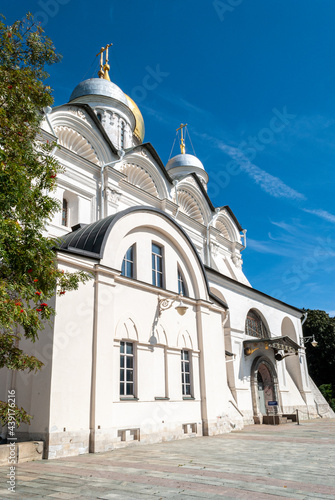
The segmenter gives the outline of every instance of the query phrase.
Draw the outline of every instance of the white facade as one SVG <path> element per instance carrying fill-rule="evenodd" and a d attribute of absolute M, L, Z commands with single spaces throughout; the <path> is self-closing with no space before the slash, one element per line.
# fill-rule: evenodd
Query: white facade
<path fill-rule="evenodd" d="M 150 143 L 143 144 L 144 123 L 137 107 L 115 84 L 98 77 L 81 83 L 74 91 L 70 102 L 53 110 L 45 119 L 42 132 L 46 140 L 57 140 L 59 147 L 54 153 L 65 169 L 58 179 L 57 195 L 64 208 L 50 224 L 50 235 L 64 238 L 58 254 L 60 268 L 67 270 L 88 270 L 95 277 L 76 291 L 55 297 L 56 314 L 52 327 L 41 334 L 38 343 L 23 345 L 45 363 L 41 372 L 35 375 L 1 373 L 7 382 L 2 384 L 3 392 L 10 385 L 15 386 L 18 404 L 34 416 L 32 424 L 20 428 L 22 438 L 45 439 L 48 458 L 108 450 L 134 442 L 149 442 L 228 432 L 249 423 L 261 423 L 269 408 L 268 401 L 277 401 L 279 414 L 292 414 L 299 408 L 302 418 L 317 417 L 321 409 L 314 403 L 315 391 L 309 381 L 304 350 L 300 345 L 302 311 L 254 290 L 243 273 L 241 256 L 245 234 L 229 207 L 214 208 L 205 191 L 208 176 L 201 162 L 192 155 L 181 154 L 170 161 L 166 169 Z M 187 308 L 185 315 L 178 314 L 178 293 L 183 285 L 185 294 L 182 299 Z"/>

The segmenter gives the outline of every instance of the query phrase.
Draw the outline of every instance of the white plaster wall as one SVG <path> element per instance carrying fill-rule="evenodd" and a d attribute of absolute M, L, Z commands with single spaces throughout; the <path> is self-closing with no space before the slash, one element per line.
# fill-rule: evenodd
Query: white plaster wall
<path fill-rule="evenodd" d="M 273 349 L 266 350 L 264 346 L 257 350 L 248 357 L 244 356 L 243 347 L 243 340 L 254 338 L 245 335 L 245 320 L 249 310 L 254 309 L 258 311 L 268 328 L 271 337 L 278 337 L 284 335 L 290 336 L 298 344 L 301 333 L 301 322 L 299 312 L 293 311 L 286 306 L 273 301 L 265 296 L 257 295 L 252 296 L 252 291 L 237 288 L 234 284 L 219 284 L 218 279 L 210 280 L 210 286 L 218 290 L 225 299 L 229 307 L 230 313 L 230 334 L 232 351 L 237 355 L 232 367 L 234 371 L 237 402 L 239 409 L 247 414 L 252 413 L 252 401 L 250 389 L 250 374 L 252 363 L 256 357 L 264 355 L 268 357 L 276 368 L 280 391 L 283 390 L 282 405 L 301 405 L 303 400 L 309 404 L 313 404 L 306 378 L 306 368 L 304 364 L 304 355 L 290 356 L 279 362 L 274 359 Z M 289 323 L 293 328 L 288 330 Z"/>
<path fill-rule="evenodd" d="M 78 291 L 68 292 L 56 300 L 57 313 L 54 330 L 54 343 L 60 347 L 53 353 L 53 366 L 51 388 L 50 432 L 62 432 L 64 428 L 68 431 L 87 430 L 89 426 L 89 409 L 91 380 L 93 313 L 94 279 L 85 284 L 80 285 Z M 66 270 L 73 271 L 72 267 L 62 266 Z"/>

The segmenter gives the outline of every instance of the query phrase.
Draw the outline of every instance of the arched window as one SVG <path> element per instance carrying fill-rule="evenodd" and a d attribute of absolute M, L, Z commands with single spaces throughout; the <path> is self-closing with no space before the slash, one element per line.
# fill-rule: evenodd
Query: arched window
<path fill-rule="evenodd" d="M 155 286 L 160 287 L 164 287 L 163 262 L 163 248 L 158 245 L 154 243 L 152 243 L 152 284 Z"/>
<path fill-rule="evenodd" d="M 123 259 L 121 273 L 121 275 L 126 277 L 133 278 L 135 277 L 134 259 L 135 257 L 135 245 L 131 245 L 133 246 L 129 247 Z"/>
<path fill-rule="evenodd" d="M 62 211 L 62 225 L 64 226 L 68 226 L 69 221 L 68 212 L 68 202 L 66 198 L 63 198 Z"/>
<path fill-rule="evenodd" d="M 178 293 L 184 295 L 182 296 L 187 296 L 187 290 L 184 278 L 179 268 L 178 269 Z"/>
<path fill-rule="evenodd" d="M 269 336 L 266 328 L 262 320 L 258 314 L 254 311 L 250 310 L 247 315 L 245 326 L 245 333 L 248 335 L 259 338 L 268 338 Z"/>

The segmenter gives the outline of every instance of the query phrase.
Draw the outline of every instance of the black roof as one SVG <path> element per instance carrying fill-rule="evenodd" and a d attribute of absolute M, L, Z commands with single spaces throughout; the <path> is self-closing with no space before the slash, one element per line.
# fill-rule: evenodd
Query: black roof
<path fill-rule="evenodd" d="M 124 212 L 121 212 L 87 225 L 79 224 L 73 227 L 73 231 L 62 237 L 59 249 L 64 250 L 99 259 L 103 257 L 103 252 L 105 244 L 105 241 L 111 228 L 111 225 L 115 218 Z"/>

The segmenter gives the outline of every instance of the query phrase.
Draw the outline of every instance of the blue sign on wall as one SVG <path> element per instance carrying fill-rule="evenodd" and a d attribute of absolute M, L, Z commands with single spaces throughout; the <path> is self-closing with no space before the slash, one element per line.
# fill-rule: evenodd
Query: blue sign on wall
<path fill-rule="evenodd" d="M 268 403 L 266 403 L 270 406 L 278 406 L 278 402 L 276 401 L 268 401 Z"/>

